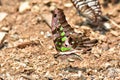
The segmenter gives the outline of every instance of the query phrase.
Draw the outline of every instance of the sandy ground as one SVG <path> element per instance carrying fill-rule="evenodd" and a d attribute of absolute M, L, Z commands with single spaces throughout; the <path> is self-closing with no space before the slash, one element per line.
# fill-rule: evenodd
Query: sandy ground
<path fill-rule="evenodd" d="M 115 25 L 110 22 L 108 23 L 111 25 L 109 30 L 100 30 L 96 28 L 87 26 L 81 26 L 79 25 L 84 19 L 78 15 L 70 0 L 27 0 L 28 3 L 29 1 L 29 6 L 26 10 L 20 11 L 20 8 L 21 4 L 25 2 L 24 0 L 1 0 L 0 8 L 0 12 L 4 12 L 8 14 L 5 18 L 4 20 L 0 21 L 0 32 L 6 32 L 7 34 L 3 43 L 4 45 L 0 50 L 0 80 L 120 80 L 120 27 L 119 27 Z M 59 7 L 59 8 L 63 9 L 69 24 L 79 32 L 84 32 L 89 38 L 94 39 L 98 39 L 98 42 L 96 46 L 92 47 L 92 50 L 84 54 L 81 51 L 79 54 L 81 58 L 79 61 L 79 59 L 63 58 L 65 57 L 55 59 L 54 56 L 57 52 L 55 49 L 52 38 L 51 37 L 51 31 L 49 26 L 48 25 L 51 21 L 51 11 L 55 9 L 55 7 Z M 113 5 L 109 4 L 109 7 L 103 8 L 102 6 L 102 11 L 104 15 L 107 15 L 119 25 L 120 25 L 120 4 Z M 47 22 L 48 24 L 45 23 Z"/>

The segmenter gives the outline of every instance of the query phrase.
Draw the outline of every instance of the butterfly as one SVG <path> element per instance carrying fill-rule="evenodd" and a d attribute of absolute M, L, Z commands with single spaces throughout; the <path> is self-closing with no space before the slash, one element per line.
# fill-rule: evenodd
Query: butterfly
<path fill-rule="evenodd" d="M 98 22 L 101 15 L 102 14 L 100 5 L 98 0 L 71 0 L 71 1 L 74 5 L 80 15 L 87 18 L 89 21 L 93 23 L 94 22 L 98 23 L 96 22 Z"/>
<path fill-rule="evenodd" d="M 93 45 L 97 43 L 97 42 L 96 38 L 95 40 L 91 40 L 83 34 L 75 33 L 73 28 L 69 25 L 65 17 L 64 13 L 62 9 L 56 8 L 53 12 L 52 21 L 51 28 L 53 36 L 53 40 L 57 51 L 62 52 L 69 51 L 75 49 L 77 49 L 78 50 L 83 48 L 88 49 L 92 47 Z"/>

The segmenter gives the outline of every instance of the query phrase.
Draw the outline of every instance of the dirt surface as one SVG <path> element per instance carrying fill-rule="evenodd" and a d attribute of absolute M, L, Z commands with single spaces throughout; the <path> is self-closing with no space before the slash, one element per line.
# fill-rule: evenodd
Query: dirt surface
<path fill-rule="evenodd" d="M 28 3 L 29 1 L 29 8 L 23 11 L 20 11 L 19 7 L 20 9 L 21 4 L 25 2 L 24 0 L 1 0 L 0 8 L 0 12 L 4 12 L 8 14 L 5 18 L 4 20 L 0 21 L 0 32 L 4 32 L 3 31 L 7 33 L 7 35 L 0 50 L 0 80 L 120 80 L 120 27 L 116 26 L 116 25 L 109 21 L 108 22 L 110 25 L 110 29 L 102 30 L 94 27 L 79 25 L 84 19 L 78 15 L 70 0 L 27 0 Z M 97 39 L 98 41 L 97 45 L 92 48 L 92 50 L 84 54 L 81 52 L 78 53 L 81 58 L 79 61 L 79 59 L 63 58 L 65 57 L 55 59 L 54 56 L 57 52 L 55 49 L 51 35 L 51 30 L 49 26 L 49 24 L 51 21 L 51 11 L 55 9 L 57 7 L 63 9 L 67 19 L 68 23 L 78 32 L 82 32 L 86 34 L 89 38 L 93 39 Z M 112 5 L 111 2 L 106 8 L 102 8 L 103 15 L 107 15 L 109 16 L 111 20 L 115 21 L 117 25 L 120 25 L 120 4 L 116 4 Z M 101 2 L 102 4 L 102 0 L 100 0 Z"/>

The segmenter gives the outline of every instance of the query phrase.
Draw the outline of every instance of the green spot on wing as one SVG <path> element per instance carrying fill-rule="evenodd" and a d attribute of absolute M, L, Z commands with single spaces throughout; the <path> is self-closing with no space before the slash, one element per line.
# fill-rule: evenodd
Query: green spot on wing
<path fill-rule="evenodd" d="M 64 37 L 60 40 L 62 40 L 63 43 L 67 38 L 68 37 Z"/>
<path fill-rule="evenodd" d="M 62 31 L 61 36 L 65 36 L 65 32 L 63 32 Z"/>
<path fill-rule="evenodd" d="M 63 47 L 61 47 L 61 51 L 63 52 L 71 50 L 71 48 Z"/>
<path fill-rule="evenodd" d="M 60 28 L 60 31 L 64 30 L 63 29 L 62 25 Z"/>
<path fill-rule="evenodd" d="M 59 42 L 54 43 L 60 45 L 63 43 Z"/>

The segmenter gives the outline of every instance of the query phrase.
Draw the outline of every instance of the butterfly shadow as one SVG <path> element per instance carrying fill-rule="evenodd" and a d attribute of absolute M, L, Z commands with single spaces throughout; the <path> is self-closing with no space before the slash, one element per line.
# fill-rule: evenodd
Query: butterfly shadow
<path fill-rule="evenodd" d="M 93 31 L 99 31 L 102 35 L 103 33 L 103 35 L 111 29 L 111 26 L 109 22 L 106 18 L 103 17 L 103 18 L 99 23 L 91 22 L 88 20 L 81 22 L 82 23 L 77 23 L 77 25 L 82 26 L 87 26 L 93 29 Z"/>

